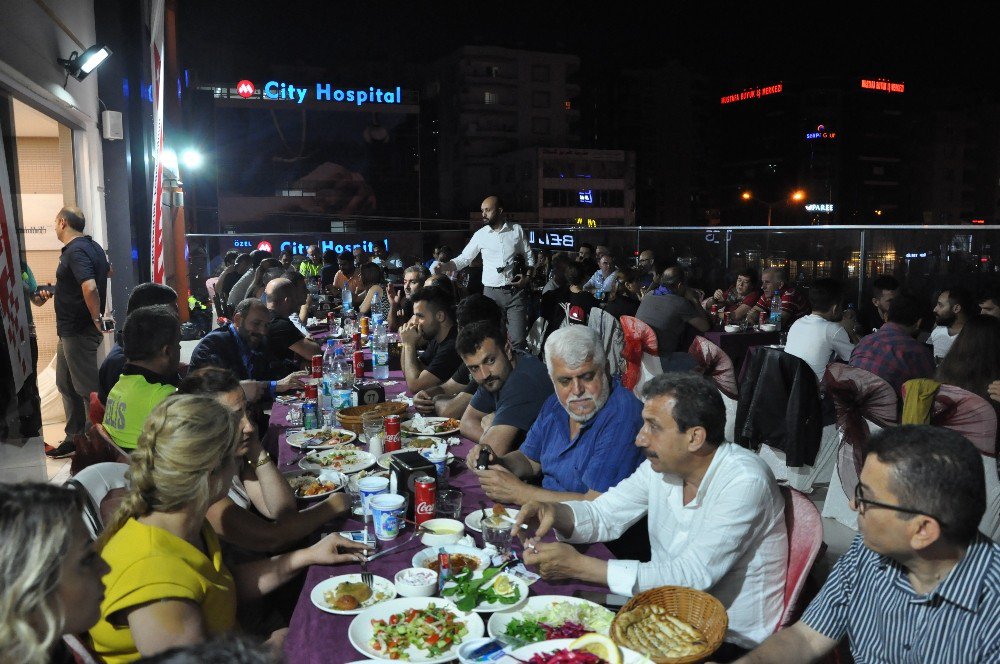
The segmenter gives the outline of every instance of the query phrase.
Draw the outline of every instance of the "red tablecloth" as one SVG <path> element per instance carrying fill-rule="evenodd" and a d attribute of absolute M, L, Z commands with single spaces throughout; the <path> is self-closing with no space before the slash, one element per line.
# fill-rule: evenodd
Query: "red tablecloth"
<path fill-rule="evenodd" d="M 290 623 L 284 649 L 287 660 L 296 663 L 339 664 L 368 658 L 350 646 L 346 631 L 354 617 L 326 613 L 315 607 L 310 601 L 309 594 L 316 585 L 325 579 L 336 575 L 360 572 L 360 564 L 333 566 L 313 566 L 308 570 L 305 582 Z M 475 475 L 465 467 L 464 460 L 473 442 L 463 438 L 460 444 L 449 449 L 457 458 L 451 465 L 450 486 L 463 492 L 462 518 L 480 508 L 479 501 L 492 504 L 481 489 Z M 275 403 L 270 418 L 268 440 L 282 470 L 294 469 L 302 453 L 285 442 L 284 430 L 288 425 L 285 418 L 288 407 Z M 415 539 L 409 546 L 380 558 L 369 565 L 369 571 L 392 581 L 398 570 L 411 566 L 411 558 L 423 546 Z M 571 595 L 578 589 L 599 591 L 600 587 L 585 583 L 549 582 L 540 579 L 529 587 L 532 595 L 558 594 Z M 397 383 L 385 386 L 387 400 L 405 391 L 406 386 L 401 372 L 391 372 L 389 380 Z M 603 544 L 593 544 L 580 549 L 589 555 L 606 560 L 614 557 Z M 337 531 L 361 529 L 364 525 L 353 517 L 334 524 L 330 531 Z M 405 529 L 398 540 L 385 546 L 391 546 L 409 537 L 410 531 Z M 471 533 L 480 547 L 483 541 L 478 533 Z"/>

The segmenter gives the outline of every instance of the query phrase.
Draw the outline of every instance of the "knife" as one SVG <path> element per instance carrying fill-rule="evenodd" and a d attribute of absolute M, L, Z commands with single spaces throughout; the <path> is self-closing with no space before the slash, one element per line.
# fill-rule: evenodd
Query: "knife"
<path fill-rule="evenodd" d="M 412 537 L 403 543 L 396 546 L 381 550 L 373 555 L 368 557 L 367 560 L 370 562 L 388 553 L 392 552 L 410 545 L 413 543 L 413 535 Z"/>

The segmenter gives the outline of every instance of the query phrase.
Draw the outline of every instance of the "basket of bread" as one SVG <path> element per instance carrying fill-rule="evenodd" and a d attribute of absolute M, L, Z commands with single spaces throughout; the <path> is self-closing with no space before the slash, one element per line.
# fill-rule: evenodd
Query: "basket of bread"
<path fill-rule="evenodd" d="M 359 434 L 363 432 L 362 416 L 368 412 L 376 412 L 384 416 L 391 415 L 402 415 L 406 412 L 408 407 L 406 403 L 394 401 L 389 401 L 380 403 L 364 405 L 351 407 L 340 410 L 337 414 L 337 419 L 341 427 L 355 432 Z"/>
<path fill-rule="evenodd" d="M 717 650 L 722 643 L 728 627 L 728 616 L 721 602 L 707 593 L 679 586 L 662 586 L 639 593 L 629 600 L 618 612 L 611 625 L 610 636 L 618 645 L 632 649 L 648 657 L 657 664 L 684 664 L 702 661 Z"/>

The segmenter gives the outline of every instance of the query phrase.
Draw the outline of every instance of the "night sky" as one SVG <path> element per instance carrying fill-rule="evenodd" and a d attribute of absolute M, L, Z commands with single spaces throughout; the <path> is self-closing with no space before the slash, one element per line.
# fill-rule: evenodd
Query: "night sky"
<path fill-rule="evenodd" d="M 997 88 L 1000 60 L 996 53 L 997 29 L 984 3 L 800 3 L 706 2 L 700 3 L 664 2 L 656 13 L 637 9 L 638 3 L 579 3 L 557 2 L 511 3 L 429 3 L 226 0 L 208 2 L 181 0 L 177 11 L 182 64 L 199 73 L 202 83 L 264 73 L 269 65 L 325 65 L 332 62 L 365 61 L 430 62 L 465 44 L 490 45 L 579 54 L 586 70 L 606 72 L 621 67 L 650 67 L 672 60 L 717 79 L 721 85 L 760 83 L 818 75 L 886 77 L 932 88 L 951 84 Z"/>

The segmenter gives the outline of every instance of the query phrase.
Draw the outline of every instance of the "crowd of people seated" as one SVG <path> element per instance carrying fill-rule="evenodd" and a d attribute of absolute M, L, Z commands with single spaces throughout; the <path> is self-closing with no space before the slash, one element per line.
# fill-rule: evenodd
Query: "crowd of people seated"
<path fill-rule="evenodd" d="M 579 579 L 627 596 L 665 584 L 708 591 L 726 607 L 730 626 L 718 661 L 813 661 L 846 639 L 858 660 L 969 662 L 1000 658 L 1000 547 L 976 530 L 986 508 L 984 468 L 979 450 L 955 431 L 923 425 L 891 427 L 869 440 L 853 501 L 859 534 L 797 623 L 781 631 L 789 550 L 785 498 L 769 466 L 755 451 L 726 439 L 727 409 L 716 384 L 677 362 L 695 335 L 718 331 L 719 312 L 753 323 L 779 299 L 784 353 L 805 362 L 803 372 L 829 407 L 823 383 L 830 362 L 846 363 L 884 379 L 898 395 L 911 379 L 931 379 L 1000 403 L 1000 295 L 990 291 L 977 298 L 957 284 L 941 292 L 932 303 L 885 275 L 874 280 L 861 312 L 847 306 L 844 282 L 827 278 L 792 283 L 782 266 L 738 270 L 731 283 L 697 284 L 690 269 L 678 264 L 658 266 L 653 250 L 643 249 L 632 266 L 608 247 L 581 244 L 575 254 L 534 252 L 520 226 L 505 219 L 502 201 L 493 195 L 482 203 L 483 226 L 461 251 L 436 246 L 429 262 L 355 250 L 338 254 L 309 246 L 303 261 L 258 250 L 225 258 L 214 302 L 221 324 L 197 342 L 186 365 L 181 364 L 177 294 L 167 286 L 145 284 L 134 289 L 117 343 L 99 370 L 103 430 L 128 455 L 127 491 L 98 541 L 90 542 L 80 516 L 80 496 L 70 487 L 0 484 L 0 650 L 17 661 L 130 661 L 208 644 L 239 626 L 270 644 L 280 645 L 287 618 L 268 601 L 308 566 L 361 560 L 366 548 L 336 535 L 318 536 L 324 525 L 349 511 L 348 499 L 338 492 L 302 511 L 261 440 L 263 407 L 279 394 L 301 388 L 310 359 L 322 349 L 306 325 L 323 295 L 336 304 L 349 297 L 360 314 L 382 318 L 399 337 L 401 377 L 417 412 L 456 418 L 473 445 L 465 462 L 491 500 L 521 507 L 517 521 L 529 528 L 523 560 L 547 579 Z M 663 371 L 635 390 L 623 383 L 622 348 L 613 338 L 625 317 L 643 322 L 654 336 Z M 582 554 L 573 543 L 606 542 L 617 557 L 609 562 Z M 473 262 L 482 262 L 482 293 L 461 276 Z"/>

